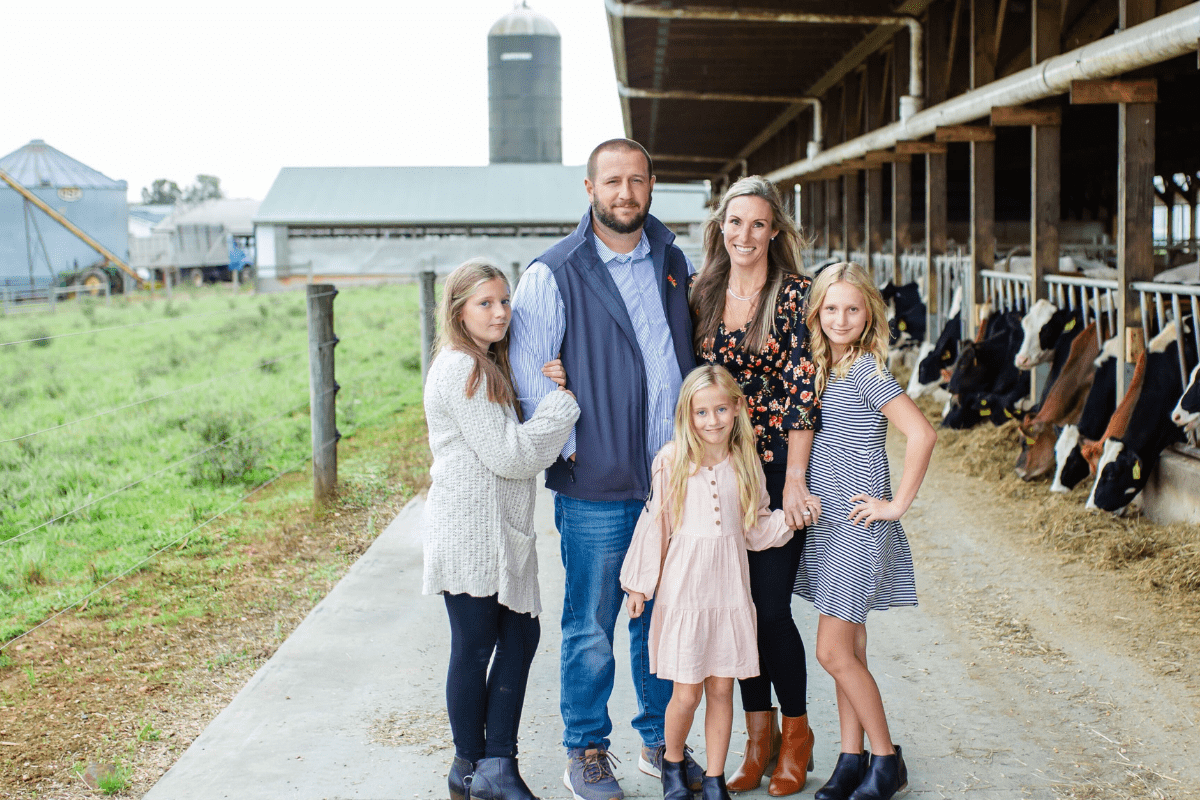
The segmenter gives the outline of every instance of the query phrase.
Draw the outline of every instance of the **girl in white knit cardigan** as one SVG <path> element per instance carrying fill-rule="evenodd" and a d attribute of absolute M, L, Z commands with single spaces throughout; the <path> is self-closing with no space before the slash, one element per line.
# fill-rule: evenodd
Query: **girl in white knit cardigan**
<path fill-rule="evenodd" d="M 456 752 L 448 778 L 451 800 L 536 800 L 517 772 L 517 730 L 531 663 L 540 637 L 540 608 L 533 517 L 536 475 L 552 463 L 562 449 L 580 412 L 572 393 L 566 390 L 560 362 L 550 362 L 542 371 L 562 388 L 544 397 L 532 418 L 523 422 L 508 360 L 509 288 L 502 270 L 480 258 L 463 263 L 446 280 L 441 314 L 440 349 L 426 376 L 424 402 L 433 463 L 424 519 L 424 594 L 443 594 L 451 626 L 451 652 L 447 680 L 447 704 Z"/>

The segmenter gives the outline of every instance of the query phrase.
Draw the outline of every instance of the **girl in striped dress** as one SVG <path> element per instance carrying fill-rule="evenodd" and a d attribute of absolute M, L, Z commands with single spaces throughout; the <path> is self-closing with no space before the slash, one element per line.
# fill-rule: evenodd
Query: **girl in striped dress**
<path fill-rule="evenodd" d="M 808 474 L 810 492 L 821 499 L 817 522 L 809 528 L 796 590 L 818 609 L 817 658 L 836 683 L 842 751 L 831 778 L 816 794 L 814 800 L 885 800 L 907 786 L 907 772 L 899 747 L 893 745 L 878 687 L 867 666 L 865 621 L 869 611 L 917 604 L 911 553 L 899 519 L 911 504 L 925 475 L 937 434 L 886 369 L 888 330 L 884 302 L 865 270 L 855 263 L 840 263 L 824 268 L 811 287 L 807 318 L 816 370 L 815 387 L 821 402 L 822 428 L 814 438 Z M 903 475 L 897 492 L 893 496 L 885 444 L 888 421 L 907 437 Z M 871 755 L 863 751 L 863 732 L 870 739 Z"/>

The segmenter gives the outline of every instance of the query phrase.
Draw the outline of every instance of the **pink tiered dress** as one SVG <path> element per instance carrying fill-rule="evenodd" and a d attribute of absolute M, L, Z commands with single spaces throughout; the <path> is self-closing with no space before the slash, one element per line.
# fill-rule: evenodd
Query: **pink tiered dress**
<path fill-rule="evenodd" d="M 729 458 L 713 467 L 700 467 L 688 478 L 682 518 L 672 525 L 670 508 L 663 508 L 674 449 L 671 442 L 654 459 L 651 496 L 639 520 L 619 578 L 625 592 L 639 592 L 655 600 L 651 618 L 649 651 L 650 671 L 660 678 L 694 685 L 709 677 L 749 678 L 759 674 L 755 610 L 750 593 L 746 549 L 761 550 L 785 544 L 794 534 L 785 523 L 783 510 L 769 511 L 769 498 L 757 459 L 755 464 L 761 475 L 757 522 L 749 529 L 744 529 L 736 475 Z"/>

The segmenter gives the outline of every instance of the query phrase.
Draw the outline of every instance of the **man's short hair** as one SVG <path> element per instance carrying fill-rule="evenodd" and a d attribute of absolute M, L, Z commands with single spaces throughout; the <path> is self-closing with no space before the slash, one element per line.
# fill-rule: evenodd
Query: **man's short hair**
<path fill-rule="evenodd" d="M 652 160 L 646 149 L 636 141 L 624 138 L 614 138 L 597 145 L 590 155 L 587 162 L 587 180 L 594 182 L 596 178 L 597 161 L 600 153 L 610 151 L 639 151 L 646 160 L 648 176 L 652 177 L 654 173 Z"/>

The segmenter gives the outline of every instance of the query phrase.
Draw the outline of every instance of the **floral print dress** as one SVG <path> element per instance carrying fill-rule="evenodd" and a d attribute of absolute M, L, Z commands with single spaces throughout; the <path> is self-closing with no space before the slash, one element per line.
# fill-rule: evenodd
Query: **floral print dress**
<path fill-rule="evenodd" d="M 697 354 L 698 361 L 726 367 L 746 394 L 750 418 L 756 435 L 759 458 L 767 469 L 773 465 L 786 466 L 789 430 L 816 430 L 819 426 L 819 411 L 814 388 L 815 369 L 811 358 L 805 314 L 807 295 L 812 280 L 801 275 L 784 279 L 776 302 L 774 325 L 761 353 L 748 352 L 740 346 L 746 334 L 746 326 L 730 331 L 721 323 L 710 346 L 702 347 Z"/>

